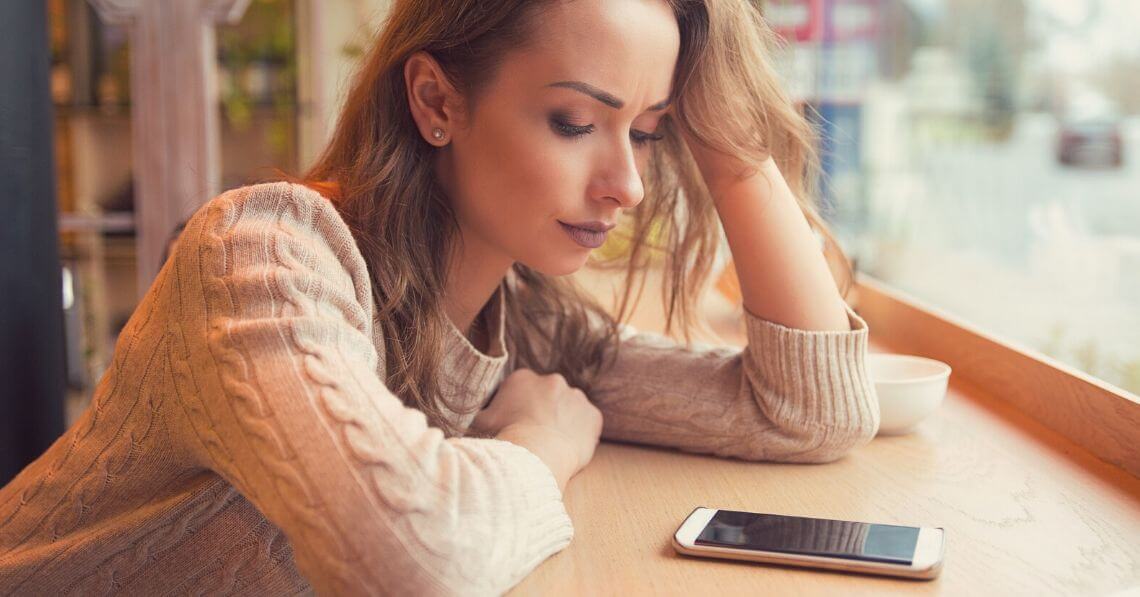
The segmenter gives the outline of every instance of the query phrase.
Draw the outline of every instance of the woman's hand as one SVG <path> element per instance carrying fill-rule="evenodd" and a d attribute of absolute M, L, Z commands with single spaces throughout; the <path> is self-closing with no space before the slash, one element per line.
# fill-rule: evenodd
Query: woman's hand
<path fill-rule="evenodd" d="M 567 481 L 590 461 L 600 437 L 602 426 L 602 415 L 581 390 L 570 386 L 561 374 L 541 375 L 530 369 L 517 369 L 504 380 L 489 406 L 478 414 L 470 427 L 480 433 L 493 434 L 496 438 L 521 445 L 534 453 L 550 467 L 558 482 L 559 488 L 564 490 Z"/>
<path fill-rule="evenodd" d="M 684 124 L 678 122 L 677 129 L 693 157 L 701 173 L 702 177 L 714 200 L 723 193 L 724 189 L 734 183 L 748 178 L 760 171 L 760 167 L 752 166 L 735 156 L 723 153 L 698 141 L 688 131 Z"/>

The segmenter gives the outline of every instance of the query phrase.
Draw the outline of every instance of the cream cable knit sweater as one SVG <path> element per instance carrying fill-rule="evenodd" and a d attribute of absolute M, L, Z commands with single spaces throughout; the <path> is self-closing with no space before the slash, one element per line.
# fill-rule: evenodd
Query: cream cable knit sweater
<path fill-rule="evenodd" d="M 288 594 L 296 593 L 495 594 L 504 592 L 571 541 L 573 530 L 552 472 L 529 450 L 503 440 L 445 436 L 417 410 L 405 407 L 384 385 L 384 360 L 365 262 L 345 224 L 325 197 L 292 183 L 265 183 L 228 191 L 210 201 L 190 220 L 181 241 L 117 340 L 113 361 L 80 420 L 0 492 L 0 594 Z M 802 462 L 829 461 L 870 440 L 879 425 L 878 404 L 864 366 L 868 331 L 865 321 L 848 308 L 852 332 L 794 330 L 746 313 L 748 347 L 679 346 L 661 336 L 625 328 L 619 361 L 591 396 L 605 416 L 603 437 L 741 458 Z M 453 325 L 443 368 L 446 388 L 457 398 L 484 403 L 518 362 L 504 347 L 503 292 L 497 292 L 487 312 L 492 336 L 489 354 L 479 353 Z M 465 429 L 475 415 L 454 416 Z"/>

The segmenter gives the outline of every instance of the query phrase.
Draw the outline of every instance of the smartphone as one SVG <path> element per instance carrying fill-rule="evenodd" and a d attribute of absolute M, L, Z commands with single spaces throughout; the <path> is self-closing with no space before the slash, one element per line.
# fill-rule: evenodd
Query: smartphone
<path fill-rule="evenodd" d="M 686 519 L 674 534 L 672 542 L 675 550 L 685 555 L 749 561 L 921 579 L 933 579 L 940 573 L 943 561 L 944 529 L 939 527 L 916 527 L 759 513 L 698 507 Z"/>

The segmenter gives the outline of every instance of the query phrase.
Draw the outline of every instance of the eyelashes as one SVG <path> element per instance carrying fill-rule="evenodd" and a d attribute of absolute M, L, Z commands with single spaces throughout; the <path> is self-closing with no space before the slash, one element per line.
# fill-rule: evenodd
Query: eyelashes
<path fill-rule="evenodd" d="M 594 125 L 579 126 L 565 122 L 562 118 L 555 117 L 550 120 L 551 125 L 557 134 L 570 138 L 577 138 L 583 135 L 592 133 L 594 130 Z M 631 130 L 631 139 L 635 146 L 641 147 L 653 142 L 663 139 L 663 135 L 646 133 L 641 131 Z"/>

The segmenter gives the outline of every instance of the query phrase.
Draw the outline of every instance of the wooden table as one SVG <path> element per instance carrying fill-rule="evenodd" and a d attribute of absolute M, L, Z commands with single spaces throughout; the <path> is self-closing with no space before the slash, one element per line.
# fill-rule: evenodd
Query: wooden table
<path fill-rule="evenodd" d="M 665 449 L 602 442 L 589 466 L 570 481 L 564 498 L 575 527 L 575 538 L 568 548 L 544 562 L 512 591 L 511 595 L 714 594 L 759 594 L 874 595 L 898 593 L 965 595 L 1008 594 L 1110 595 L 1126 589 L 1140 590 L 1140 479 L 1091 456 L 1087 451 L 952 376 L 949 394 L 938 412 L 909 436 L 879 437 L 835 463 L 817 465 L 753 463 L 693 455 Z M 941 526 L 947 530 L 947 551 L 942 577 L 933 581 L 910 581 L 679 556 L 670 546 L 670 536 L 688 513 L 699 506 L 898 524 Z M 872 352 L 892 352 L 873 341 Z"/>

